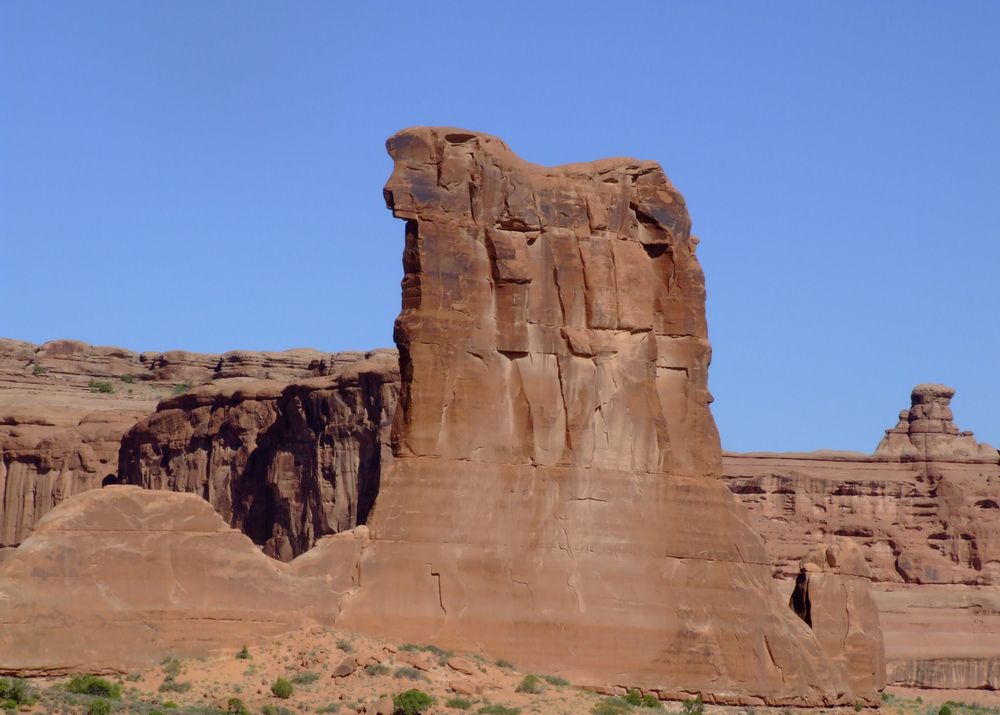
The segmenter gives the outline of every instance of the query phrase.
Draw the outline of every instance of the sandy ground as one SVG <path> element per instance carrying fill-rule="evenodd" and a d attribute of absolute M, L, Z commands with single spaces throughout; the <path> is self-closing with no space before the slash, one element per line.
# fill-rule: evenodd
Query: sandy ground
<path fill-rule="evenodd" d="M 455 654 L 416 644 L 386 642 L 314 626 L 248 649 L 245 658 L 235 649 L 196 659 L 168 658 L 158 665 L 106 679 L 122 686 L 122 699 L 112 701 L 112 713 L 180 715 L 232 712 L 230 699 L 238 698 L 249 713 L 284 715 L 291 713 L 372 713 L 377 700 L 415 687 L 435 698 L 428 715 L 451 713 L 587 715 L 594 712 L 608 698 L 538 674 L 535 692 L 523 692 L 526 674 L 505 663 L 497 663 L 476 654 Z M 962 706 L 951 705 L 953 715 L 1000 715 L 1000 693 L 987 691 L 942 691 L 889 688 L 878 711 L 885 715 L 938 715 L 941 703 L 960 701 Z M 94 699 L 66 693 L 67 678 L 40 678 L 30 682 L 40 700 L 22 712 L 47 713 L 86 713 Z M 704 705 L 706 715 L 785 715 L 790 712 L 847 715 L 857 712 L 852 708 L 797 710 L 764 707 L 744 708 Z M 276 697 L 271 688 L 279 677 L 291 682 L 293 691 L 288 698 Z M 614 715 L 654 713 L 657 709 L 638 707 L 628 709 L 620 698 L 614 701 L 621 709 Z M 682 702 L 661 703 L 658 712 L 684 712 Z"/>

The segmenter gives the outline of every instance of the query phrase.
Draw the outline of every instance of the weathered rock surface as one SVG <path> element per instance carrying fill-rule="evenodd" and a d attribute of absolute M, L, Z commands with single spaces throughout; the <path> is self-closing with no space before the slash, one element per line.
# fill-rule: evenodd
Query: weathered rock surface
<path fill-rule="evenodd" d="M 156 408 L 157 402 L 180 390 L 210 382 L 234 377 L 268 379 L 280 382 L 330 375 L 364 358 L 362 353 L 328 354 L 313 350 L 294 350 L 278 353 L 229 352 L 222 355 L 204 355 L 179 351 L 140 354 L 120 348 L 92 346 L 79 341 L 59 340 L 39 345 L 0 338 L 0 559 L 27 536 L 35 522 L 57 503 L 71 495 L 100 486 L 106 478 L 117 478 L 121 435 Z"/>
<path fill-rule="evenodd" d="M 877 608 L 871 592 L 869 571 L 859 548 L 849 542 L 841 542 L 816 548 L 802 559 L 790 605 L 813 630 L 830 658 L 846 671 L 852 688 L 856 692 L 879 692 L 885 687 L 885 655 Z"/>
<path fill-rule="evenodd" d="M 126 670 L 131 664 L 159 662 L 165 653 L 180 655 L 198 654 L 223 644 L 233 645 L 284 632 L 311 619 L 331 623 L 337 612 L 328 577 L 299 575 L 293 567 L 266 557 L 241 533 L 228 527 L 206 501 L 193 495 L 144 490 L 129 486 L 116 486 L 82 493 L 53 508 L 37 523 L 31 536 L 0 566 L 0 673 L 34 674 Z"/>
<path fill-rule="evenodd" d="M 387 142 L 396 167 L 385 189 L 387 204 L 406 224 L 402 312 L 396 324 L 403 387 L 392 431 L 394 458 L 385 471 L 367 542 L 341 622 L 351 628 L 462 647 L 479 644 L 529 670 L 559 669 L 576 682 L 629 685 L 673 697 L 698 692 L 715 701 L 824 704 L 876 698 L 874 690 L 855 692 L 843 667 L 829 658 L 813 631 L 781 602 L 772 584 L 770 562 L 744 511 L 719 479 L 720 453 L 706 382 L 710 353 L 704 314 L 704 286 L 684 201 L 655 163 L 624 159 L 546 168 L 524 163 L 496 138 L 459 130 L 422 128 L 401 132 Z"/>
<path fill-rule="evenodd" d="M 880 610 L 890 682 L 928 687 L 977 688 L 990 681 L 991 664 L 1000 652 L 1000 455 L 991 446 L 977 443 L 971 433 L 960 431 L 954 424 L 949 402 L 955 391 L 942 385 L 920 385 L 913 390 L 910 409 L 902 411 L 899 425 L 889 430 L 873 455 L 840 452 L 724 454 L 723 463 L 728 486 L 748 506 L 755 527 L 763 534 L 778 577 L 795 578 L 800 558 L 832 537 L 841 537 L 859 546 L 874 580 L 881 585 L 875 595 Z"/>
<path fill-rule="evenodd" d="M 122 439 L 119 470 L 126 482 L 150 488 L 192 492 L 206 498 L 226 520 L 263 546 L 266 553 L 286 561 L 310 548 L 319 537 L 364 524 L 378 494 L 382 460 L 389 457 L 389 431 L 398 391 L 399 377 L 396 351 L 374 351 L 367 358 L 339 366 L 326 376 L 299 380 L 290 384 L 274 380 L 222 379 L 160 403 L 155 413 L 139 421 Z"/>

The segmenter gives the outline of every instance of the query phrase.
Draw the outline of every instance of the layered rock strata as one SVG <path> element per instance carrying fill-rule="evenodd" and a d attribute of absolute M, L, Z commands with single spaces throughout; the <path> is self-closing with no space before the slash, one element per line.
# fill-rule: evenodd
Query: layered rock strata
<path fill-rule="evenodd" d="M 235 377 L 288 381 L 330 375 L 365 357 L 360 353 L 329 354 L 313 350 L 293 350 L 280 353 L 229 352 L 222 355 L 206 355 L 177 351 L 141 354 L 120 348 L 92 346 L 78 341 L 60 340 L 38 345 L 0 338 L 0 558 L 27 537 L 36 521 L 64 498 L 118 479 L 118 455 L 122 436 L 143 416 L 152 412 L 160 400 L 197 385 Z"/>
<path fill-rule="evenodd" d="M 719 479 L 720 451 L 706 383 L 710 352 L 704 314 L 704 284 L 683 199 L 655 163 L 623 159 L 547 168 L 525 163 L 496 138 L 461 130 L 422 128 L 400 132 L 387 143 L 396 167 L 385 189 L 386 203 L 406 224 L 402 311 L 395 327 L 403 385 L 392 431 L 394 458 L 383 473 L 381 491 L 369 524 L 372 534 L 340 622 L 350 628 L 461 647 L 480 646 L 525 668 L 564 673 L 576 682 L 638 686 L 667 698 L 697 693 L 719 702 L 760 702 L 817 705 L 875 699 L 875 691 L 854 692 L 847 672 L 825 652 L 814 632 L 781 601 L 773 587 L 770 562 L 744 511 Z"/>
<path fill-rule="evenodd" d="M 728 486 L 748 507 L 755 527 L 764 535 L 778 578 L 795 579 L 800 558 L 831 538 L 842 538 L 858 546 L 878 587 L 875 594 L 882 620 L 890 683 L 954 689 L 992 687 L 994 662 L 1000 654 L 1000 457 L 995 449 L 956 427 L 949 404 L 955 390 L 941 385 L 919 385 L 912 392 L 910 409 L 902 411 L 898 425 L 888 430 L 873 455 L 840 452 L 724 454 L 723 465 Z"/>
<path fill-rule="evenodd" d="M 389 431 L 399 389 L 398 360 L 395 351 L 376 351 L 323 377 L 304 379 L 288 384 L 275 380 L 222 379 L 160 403 L 155 413 L 142 419 L 122 438 L 119 470 L 127 482 L 149 488 L 190 492 L 203 496 L 231 525 L 243 531 L 268 554 L 286 561 L 310 548 L 320 536 L 346 530 L 365 522 L 378 494 L 383 459 L 389 458 Z"/>

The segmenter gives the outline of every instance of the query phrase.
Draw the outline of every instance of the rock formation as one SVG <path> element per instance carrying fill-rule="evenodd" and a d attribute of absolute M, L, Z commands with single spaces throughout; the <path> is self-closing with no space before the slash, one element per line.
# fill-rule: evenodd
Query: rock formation
<path fill-rule="evenodd" d="M 853 692 L 846 671 L 827 656 L 812 630 L 779 600 L 772 586 L 770 561 L 743 511 L 719 479 L 720 452 L 706 383 L 710 353 L 704 314 L 704 284 L 683 199 L 655 163 L 625 159 L 545 168 L 523 162 L 496 138 L 461 130 L 422 128 L 401 132 L 387 142 L 396 167 L 385 189 L 386 203 L 406 224 L 402 312 L 395 326 L 403 386 L 392 432 L 394 458 L 384 473 L 354 591 L 347 599 L 341 623 L 349 628 L 466 648 L 477 644 L 526 668 L 562 672 L 578 682 L 630 685 L 673 698 L 698 692 L 715 701 L 823 704 L 876 698 L 873 690 Z"/>
<path fill-rule="evenodd" d="M 299 574 L 291 567 L 264 556 L 243 534 L 228 527 L 206 501 L 193 495 L 148 491 L 133 486 L 116 486 L 80 494 L 49 511 L 35 526 L 33 533 L 0 567 L 0 673 L 41 674 L 127 670 L 130 665 L 158 662 L 166 655 L 196 655 L 224 644 L 235 648 L 264 636 L 282 633 L 310 618 L 331 623 L 337 612 L 328 576 Z"/>
<path fill-rule="evenodd" d="M 888 431 L 873 455 L 839 452 L 726 454 L 722 460 L 729 487 L 748 507 L 755 527 L 763 534 L 779 578 L 796 578 L 799 559 L 833 536 L 847 539 L 861 549 L 873 579 L 880 584 L 874 595 L 881 615 L 890 682 L 947 688 L 987 688 L 1000 648 L 1000 510 L 1000 456 L 994 448 L 976 442 L 971 432 L 961 432 L 954 424 L 949 402 L 955 390 L 939 385 L 920 385 L 913 389 L 911 409 L 902 411 L 899 424 Z"/>
<path fill-rule="evenodd" d="M 191 387 L 221 379 L 243 377 L 288 382 L 298 379 L 330 375 L 365 357 L 360 353 L 328 354 L 313 350 L 294 350 L 278 353 L 229 352 L 222 355 L 205 355 L 179 351 L 140 354 L 120 348 L 91 346 L 78 341 L 60 340 L 38 345 L 0 338 L 0 560 L 29 534 L 34 523 L 56 504 L 71 495 L 100 486 L 106 480 L 117 480 L 121 436 L 142 417 L 154 411 L 158 401 Z"/>
<path fill-rule="evenodd" d="M 885 687 L 885 655 L 877 608 L 871 594 L 870 577 L 864 558 L 857 546 L 842 542 L 814 549 L 802 559 L 790 605 L 813 630 L 830 658 L 847 672 L 851 687 L 856 692 L 878 692 Z"/>
<path fill-rule="evenodd" d="M 389 457 L 389 429 L 395 408 L 399 379 L 396 351 L 377 351 L 365 359 L 339 366 L 331 375 L 300 380 L 288 384 L 275 380 L 223 379 L 160 403 L 155 413 L 139 421 L 121 440 L 120 471 L 126 482 L 150 488 L 191 492 L 204 496 L 232 526 L 242 529 L 270 555 L 286 561 L 310 548 L 320 536 L 350 529 L 366 520 L 378 492 L 382 460 Z"/>

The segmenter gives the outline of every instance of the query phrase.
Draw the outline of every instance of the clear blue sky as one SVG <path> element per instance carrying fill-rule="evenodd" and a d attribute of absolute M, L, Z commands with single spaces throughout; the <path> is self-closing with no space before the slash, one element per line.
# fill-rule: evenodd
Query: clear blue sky
<path fill-rule="evenodd" d="M 550 165 L 624 154 L 659 161 L 688 200 L 708 281 L 714 409 L 727 449 L 871 449 L 919 381 L 953 384 L 957 421 L 986 441 L 1000 442 L 998 304 L 1000 177 L 1000 2 L 464 2 L 4 2 L 0 13 L 0 335 L 38 342 L 63 336 L 146 351 L 179 348 L 208 352 L 309 346 L 331 351 L 391 345 L 391 327 L 399 306 L 403 228 L 383 207 L 381 188 L 391 169 L 383 141 L 399 128 L 419 124 L 456 125 L 500 135 L 527 160 Z"/>

